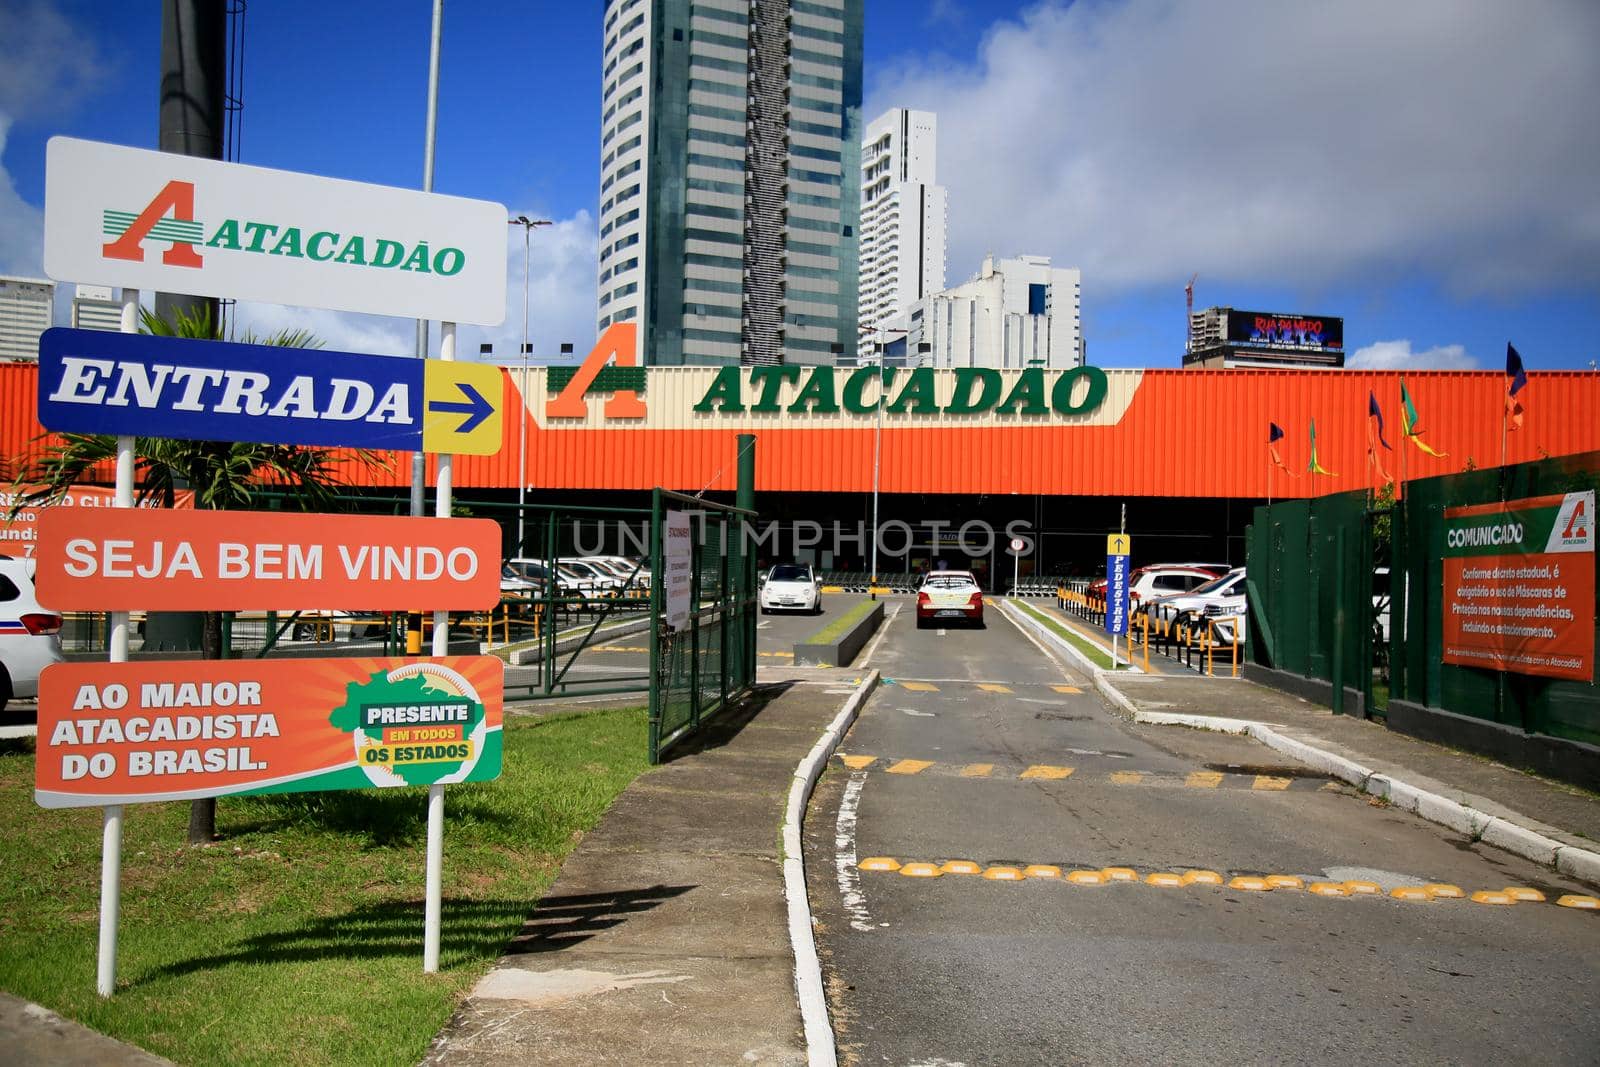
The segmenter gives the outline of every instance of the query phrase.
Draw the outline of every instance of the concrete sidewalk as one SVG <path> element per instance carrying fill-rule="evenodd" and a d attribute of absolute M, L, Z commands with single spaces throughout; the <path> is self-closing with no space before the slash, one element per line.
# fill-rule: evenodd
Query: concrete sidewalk
<path fill-rule="evenodd" d="M 860 671 L 805 671 L 801 681 L 763 682 L 754 697 L 688 744 L 667 763 L 633 782 L 565 864 L 558 879 L 497 965 L 480 981 L 430 1048 L 425 1064 L 575 1063 L 804 1064 L 806 1057 L 784 898 L 780 837 L 785 803 L 797 766 L 847 699 Z"/>
<path fill-rule="evenodd" d="M 1104 695 L 1138 722 L 1208 728 L 1250 734 L 1280 753 L 1295 757 L 1425 818 L 1600 886 L 1600 797 L 1475 756 L 1391 732 L 1380 723 L 1344 716 L 1280 691 L 1240 679 L 1206 677 L 1187 673 L 1146 676 L 1100 673 L 1096 683 Z"/>
<path fill-rule="evenodd" d="M 0 1062 L 30 1065 L 34 1067 L 73 1067 L 88 1064 L 118 1067 L 172 1067 L 170 1061 L 104 1035 L 62 1017 L 38 1005 L 0 992 L 0 1058 Z"/>

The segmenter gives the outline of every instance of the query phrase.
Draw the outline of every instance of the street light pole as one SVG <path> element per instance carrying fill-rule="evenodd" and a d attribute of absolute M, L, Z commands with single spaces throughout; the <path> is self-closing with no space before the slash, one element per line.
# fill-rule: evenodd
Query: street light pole
<path fill-rule="evenodd" d="M 875 601 L 878 582 L 878 568 L 877 559 L 879 532 L 879 500 L 881 445 L 884 394 L 885 388 L 884 347 L 881 341 L 876 345 L 879 368 L 879 387 L 876 406 L 876 421 L 874 441 L 873 492 L 869 597 Z"/>
<path fill-rule="evenodd" d="M 530 236 L 532 227 L 551 225 L 550 220 L 533 220 L 523 214 L 508 220 L 508 225 L 524 227 L 524 288 L 521 354 L 521 373 L 519 381 L 519 393 L 523 406 L 518 419 L 518 500 L 517 555 L 524 556 L 526 471 L 525 426 L 527 415 L 527 380 L 530 345 L 528 338 L 529 279 L 530 267 Z"/>

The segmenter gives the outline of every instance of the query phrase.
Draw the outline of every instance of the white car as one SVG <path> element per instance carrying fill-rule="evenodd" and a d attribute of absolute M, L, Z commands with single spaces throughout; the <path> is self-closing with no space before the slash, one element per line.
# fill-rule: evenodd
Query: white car
<path fill-rule="evenodd" d="M 62 616 L 42 607 L 37 601 L 33 581 L 34 560 L 0 556 L 0 712 L 13 697 L 32 698 L 37 696 L 39 674 L 45 667 L 62 661 L 60 633 L 63 621 Z"/>
<path fill-rule="evenodd" d="M 620 556 L 602 556 L 581 556 L 581 561 L 600 568 L 623 583 L 629 588 L 635 590 L 648 590 L 650 586 L 651 574 L 647 566 Z"/>
<path fill-rule="evenodd" d="M 796 610 L 818 613 L 822 611 L 820 584 L 810 564 L 780 564 L 771 568 L 761 580 L 759 598 L 760 610 L 764 615 L 776 610 Z"/>
<path fill-rule="evenodd" d="M 918 590 L 916 604 L 916 622 L 919 629 L 951 621 L 965 621 L 979 628 L 984 628 L 983 595 L 981 588 L 972 572 L 940 570 L 927 573 Z"/>
<path fill-rule="evenodd" d="M 1165 611 L 1169 616 L 1181 618 L 1186 615 L 1214 617 L 1241 613 L 1243 607 L 1246 583 L 1246 568 L 1233 568 L 1222 576 L 1200 585 L 1185 593 L 1152 597 L 1146 600 L 1138 610 L 1147 610 L 1154 615 Z"/>

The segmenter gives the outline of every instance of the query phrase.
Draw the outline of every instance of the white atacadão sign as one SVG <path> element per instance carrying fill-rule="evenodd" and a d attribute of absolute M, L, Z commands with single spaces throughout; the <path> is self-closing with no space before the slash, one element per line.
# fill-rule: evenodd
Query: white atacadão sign
<path fill-rule="evenodd" d="M 687 629 L 691 607 L 692 589 L 692 540 L 689 513 L 671 510 L 665 517 L 665 542 L 663 548 L 663 559 L 665 571 L 666 609 L 666 621 L 673 630 Z"/>
<path fill-rule="evenodd" d="M 497 203 L 314 176 L 55 136 L 47 148 L 44 264 L 46 275 L 57 280 L 483 325 L 500 325 L 505 313 L 506 209 Z"/>

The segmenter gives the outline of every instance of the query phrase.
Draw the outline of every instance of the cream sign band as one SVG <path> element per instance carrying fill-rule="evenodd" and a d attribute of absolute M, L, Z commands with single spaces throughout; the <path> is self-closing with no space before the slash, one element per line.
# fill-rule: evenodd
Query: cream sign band
<path fill-rule="evenodd" d="M 581 366 L 543 368 L 548 396 L 539 415 L 551 427 L 592 424 L 591 401 L 606 424 L 625 424 L 631 420 L 670 421 L 688 414 L 693 425 L 709 417 L 878 415 L 895 418 L 970 416 L 997 423 L 1054 418 L 1116 422 L 1137 386 L 1137 374 L 1114 390 L 1104 369 L 1086 365 L 1066 369 L 922 368 L 804 366 L 793 364 L 750 367 L 639 367 L 635 358 L 633 324 L 611 326 Z"/>
<path fill-rule="evenodd" d="M 505 319 L 505 208 L 499 204 L 59 137 L 47 145 L 45 273 L 57 280 L 495 326 Z"/>

